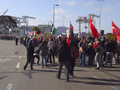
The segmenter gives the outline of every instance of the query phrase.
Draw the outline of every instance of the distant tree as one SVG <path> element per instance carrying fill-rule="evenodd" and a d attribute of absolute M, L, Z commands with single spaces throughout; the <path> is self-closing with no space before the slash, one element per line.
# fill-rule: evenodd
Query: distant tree
<path fill-rule="evenodd" d="M 35 33 L 38 34 L 40 33 L 40 29 L 36 26 L 31 30 L 33 31 L 37 32 Z"/>
<path fill-rule="evenodd" d="M 92 35 L 89 31 L 87 34 L 87 37 L 93 36 Z"/>

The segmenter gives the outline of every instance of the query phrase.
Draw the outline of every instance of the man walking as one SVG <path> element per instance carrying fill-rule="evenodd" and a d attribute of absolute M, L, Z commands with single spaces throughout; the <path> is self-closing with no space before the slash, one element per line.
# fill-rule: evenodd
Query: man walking
<path fill-rule="evenodd" d="M 110 67 L 112 67 L 113 54 L 113 53 L 115 49 L 115 45 L 110 39 L 109 41 L 106 45 L 106 55 L 105 66 L 107 66 L 108 60 L 109 58 L 110 60 Z"/>
<path fill-rule="evenodd" d="M 66 42 L 66 40 L 63 40 L 62 45 L 59 50 L 59 66 L 58 77 L 57 75 L 58 79 L 60 79 L 62 67 L 64 63 L 65 65 L 66 71 L 65 69 L 66 73 L 65 71 L 66 78 L 66 81 L 69 82 L 69 63 L 71 56 L 71 52 L 69 47 Z"/>

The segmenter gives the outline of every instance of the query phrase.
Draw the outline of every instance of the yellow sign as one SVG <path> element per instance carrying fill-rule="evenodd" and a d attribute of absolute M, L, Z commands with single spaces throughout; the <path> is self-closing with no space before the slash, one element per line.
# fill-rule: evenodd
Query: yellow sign
<path fill-rule="evenodd" d="M 48 33 L 48 37 L 50 38 L 50 33 Z"/>
<path fill-rule="evenodd" d="M 115 41 L 115 37 L 114 34 L 110 33 L 107 33 L 107 36 L 109 40 L 111 40 Z"/>

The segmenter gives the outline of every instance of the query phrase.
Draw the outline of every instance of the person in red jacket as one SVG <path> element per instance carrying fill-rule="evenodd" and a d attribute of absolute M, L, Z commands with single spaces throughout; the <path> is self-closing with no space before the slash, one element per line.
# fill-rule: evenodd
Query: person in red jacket
<path fill-rule="evenodd" d="M 96 38 L 93 46 L 95 49 L 96 55 L 95 56 L 95 60 L 97 64 L 97 65 L 96 69 L 100 69 L 98 68 L 103 65 L 101 60 L 103 59 L 101 59 L 102 55 L 100 52 L 100 48 L 101 46 L 100 41 L 97 37 L 97 40 Z"/>

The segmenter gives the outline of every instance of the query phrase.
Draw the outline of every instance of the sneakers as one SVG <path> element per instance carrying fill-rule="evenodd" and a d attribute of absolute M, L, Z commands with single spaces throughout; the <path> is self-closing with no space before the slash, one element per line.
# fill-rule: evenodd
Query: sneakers
<path fill-rule="evenodd" d="M 98 67 L 94 68 L 97 69 L 101 69 Z"/>
<path fill-rule="evenodd" d="M 68 81 L 69 83 L 69 79 L 65 79 L 67 83 Z"/>
<path fill-rule="evenodd" d="M 24 70 L 26 70 L 26 67 L 24 65 Z"/>
<path fill-rule="evenodd" d="M 57 76 L 59 75 L 57 74 L 54 75 L 59 79 L 61 78 Z"/>
<path fill-rule="evenodd" d="M 31 70 L 34 70 L 32 67 Z"/>

